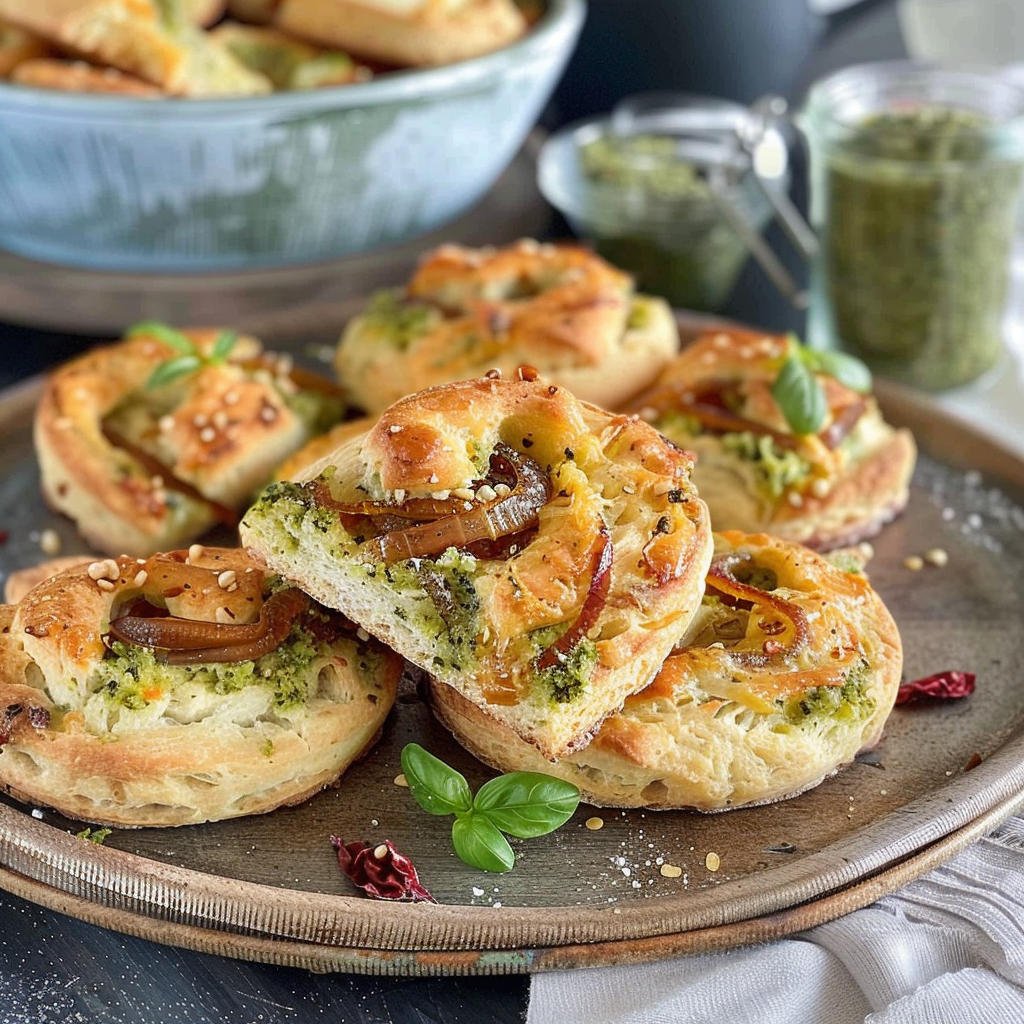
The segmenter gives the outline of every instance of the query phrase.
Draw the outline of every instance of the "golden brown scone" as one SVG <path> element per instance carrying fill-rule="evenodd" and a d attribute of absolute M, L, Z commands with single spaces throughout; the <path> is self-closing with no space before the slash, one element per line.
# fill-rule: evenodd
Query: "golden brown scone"
<path fill-rule="evenodd" d="M 22 29 L 0 19 L 0 79 L 8 78 L 16 67 L 25 61 L 47 56 L 52 52 L 45 41 Z"/>
<path fill-rule="evenodd" d="M 90 563 L 96 559 L 88 555 L 76 554 L 52 558 L 35 565 L 16 570 L 8 574 L 4 582 L 3 603 L 15 605 L 30 591 L 40 584 L 70 568 Z"/>
<path fill-rule="evenodd" d="M 81 61 L 52 58 L 38 58 L 24 61 L 13 70 L 9 78 L 17 84 L 37 88 L 64 91 L 112 94 L 145 98 L 159 97 L 163 95 L 160 89 L 150 83 L 110 67 L 100 67 Z"/>
<path fill-rule="evenodd" d="M 245 515 L 239 527 L 243 543 L 255 555 L 330 607 L 336 607 L 415 664 L 436 674 L 552 759 L 585 744 L 603 719 L 649 681 L 698 608 L 712 543 L 706 509 L 690 485 L 691 458 L 635 417 L 614 416 L 542 380 L 491 377 L 442 385 L 409 397 L 387 410 L 367 434 L 351 439 L 303 473 L 307 483 L 274 483 Z"/>
<path fill-rule="evenodd" d="M 570 389 L 578 398 L 612 409 L 649 385 L 679 349 L 678 330 L 671 310 L 663 300 L 634 293 L 632 278 L 582 247 L 522 241 L 500 249 L 472 249 L 448 244 L 426 254 L 405 290 L 378 293 L 363 312 L 348 323 L 339 343 L 334 366 L 352 402 L 373 413 L 409 394 L 435 384 L 481 375 L 494 367 L 511 376 L 521 364 L 534 366 L 547 378 Z"/>
<path fill-rule="evenodd" d="M 738 329 L 710 331 L 688 346 L 665 368 L 652 388 L 627 405 L 674 442 L 692 450 L 697 458 L 694 482 L 709 507 L 715 530 L 763 531 L 822 550 L 850 544 L 873 535 L 905 508 L 917 449 L 910 431 L 895 429 L 885 422 L 872 395 L 853 390 L 825 372 L 813 373 L 823 391 L 828 408 L 821 428 L 814 434 L 793 432 L 771 390 L 789 356 L 800 347 L 792 337 Z"/>
<path fill-rule="evenodd" d="M 239 337 L 224 362 L 208 361 L 197 370 L 157 387 L 147 387 L 153 373 L 179 353 L 145 325 L 125 341 L 94 349 L 55 370 L 48 378 L 35 414 L 34 437 L 43 493 L 50 506 L 74 520 L 86 541 L 98 552 L 140 555 L 176 548 L 196 538 L 219 521 L 233 526 L 239 513 L 287 456 L 341 417 L 342 405 L 338 396 L 312 387 L 323 383 L 295 373 L 289 359 L 264 352 L 256 338 Z M 194 329 L 183 334 L 209 357 L 223 332 Z"/>
<path fill-rule="evenodd" d="M 195 549 L 141 560 L 123 557 L 73 567 L 34 588 L 17 604 L 0 607 L 0 789 L 22 801 L 54 808 L 69 817 L 112 826 L 172 826 L 260 813 L 302 801 L 330 784 L 374 743 L 394 700 L 402 665 L 396 655 L 372 641 L 360 641 L 352 624 L 276 580 L 238 549 Z"/>
<path fill-rule="evenodd" d="M 267 78 L 251 72 L 189 20 L 184 7 L 162 6 L 155 0 L 0 0 L 0 16 L 61 48 L 97 64 L 108 65 L 156 85 L 168 94 L 185 96 L 258 95 L 272 91 Z"/>
<path fill-rule="evenodd" d="M 209 32 L 212 40 L 229 51 L 242 64 L 268 78 L 276 91 L 294 91 L 334 85 L 346 85 L 368 80 L 373 76 L 370 69 L 356 62 L 344 52 L 311 45 L 271 27 L 244 24 L 233 21 L 224 21 Z"/>
<path fill-rule="evenodd" d="M 902 644 L 894 620 L 862 574 L 845 572 L 806 548 L 764 535 L 718 534 L 702 608 L 686 638 L 668 657 L 655 680 L 606 720 L 590 745 L 552 765 L 501 724 L 484 715 L 450 686 L 434 681 L 429 692 L 436 715 L 468 750 L 500 771 L 529 770 L 546 772 L 578 785 L 586 802 L 609 807 L 687 808 L 710 811 L 777 801 L 811 788 L 878 741 L 896 696 L 902 668 Z"/>
<path fill-rule="evenodd" d="M 527 21 L 513 0 L 279 0 L 274 17 L 278 27 L 317 44 L 340 48 L 366 58 L 392 65 L 405 66 L 446 65 L 494 51 L 512 43 L 526 33 Z"/>

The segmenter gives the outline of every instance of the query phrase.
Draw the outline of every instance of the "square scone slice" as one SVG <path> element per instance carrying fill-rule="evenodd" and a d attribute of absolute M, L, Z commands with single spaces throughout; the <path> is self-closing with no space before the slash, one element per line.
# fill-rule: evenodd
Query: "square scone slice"
<path fill-rule="evenodd" d="M 427 389 L 397 402 L 364 434 L 354 437 L 308 468 L 299 480 L 271 484 L 241 520 L 241 542 L 254 555 L 439 679 L 552 759 L 585 746 L 602 721 L 651 680 L 700 605 L 713 546 L 708 512 L 689 481 L 694 459 L 635 416 L 611 414 L 522 369 L 514 380 L 496 374 Z"/>

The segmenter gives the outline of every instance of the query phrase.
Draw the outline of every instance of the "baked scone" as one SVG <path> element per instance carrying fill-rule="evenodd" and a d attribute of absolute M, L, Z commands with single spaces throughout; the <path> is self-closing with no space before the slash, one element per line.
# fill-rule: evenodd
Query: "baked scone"
<path fill-rule="evenodd" d="M 651 679 L 700 603 L 712 542 L 706 510 L 690 484 L 691 457 L 635 417 L 615 416 L 525 372 L 525 379 L 480 378 L 432 388 L 393 405 L 365 435 L 349 440 L 303 474 L 306 481 L 273 483 L 241 520 L 240 535 L 247 549 L 326 605 L 337 608 L 415 664 L 442 678 L 550 759 L 585 744 L 603 719 Z"/>
<path fill-rule="evenodd" d="M 433 385 L 478 376 L 494 367 L 511 376 L 521 364 L 535 366 L 547 379 L 567 387 L 579 398 L 613 409 L 649 385 L 679 349 L 678 329 L 665 300 L 635 293 L 632 278 L 583 247 L 522 241 L 499 249 L 445 245 L 425 255 L 405 289 L 380 292 L 346 326 L 336 351 L 335 368 L 352 402 L 375 413 L 406 395 Z"/>
<path fill-rule="evenodd" d="M 70 517 L 94 551 L 142 555 L 183 546 L 219 522 L 234 526 L 238 515 L 286 457 L 339 419 L 344 405 L 331 383 L 297 372 L 288 358 L 264 352 L 256 338 L 239 336 L 224 358 L 215 357 L 225 333 L 207 329 L 172 333 L 200 352 L 199 367 L 163 384 L 152 376 L 184 357 L 155 325 L 142 325 L 122 342 L 94 349 L 56 369 L 48 378 L 35 414 L 34 437 L 43 494 L 50 507 Z"/>
<path fill-rule="evenodd" d="M 395 66 L 419 66 L 444 65 L 478 56 L 506 46 L 521 37 L 527 29 L 526 19 L 514 0 L 280 0 L 273 16 L 278 27 L 317 44 L 340 48 L 366 58 Z"/>
<path fill-rule="evenodd" d="M 435 681 L 429 687 L 435 714 L 469 751 L 496 769 L 544 771 L 579 786 L 584 801 L 606 807 L 688 808 L 709 812 L 782 800 L 811 788 L 878 741 L 898 690 L 902 664 L 901 639 L 891 615 L 861 572 L 846 572 L 812 551 L 769 535 L 718 534 L 702 607 L 686 637 L 669 656 L 652 684 L 627 700 L 621 711 L 607 719 L 588 747 L 551 764 L 509 730 L 482 713 L 452 687 Z"/>
<path fill-rule="evenodd" d="M 361 640 L 352 624 L 261 569 L 239 549 L 194 548 L 189 551 L 157 555 L 145 560 L 122 557 L 72 567 L 35 587 L 16 604 L 0 607 L 0 789 L 24 802 L 53 808 L 72 818 L 117 827 L 182 825 L 264 812 L 303 800 L 336 781 L 348 765 L 372 746 L 394 701 L 402 665 L 398 657 L 374 642 Z"/>
<path fill-rule="evenodd" d="M 310 89 L 333 85 L 345 85 L 367 80 L 373 76 L 369 68 L 356 62 L 344 52 L 311 45 L 270 27 L 243 24 L 232 21 L 224 21 L 209 32 L 213 41 L 224 47 L 242 64 L 269 79 L 277 92 Z"/>
<path fill-rule="evenodd" d="M 802 368 L 786 365 L 814 357 L 794 337 L 736 329 L 708 331 L 688 346 L 664 369 L 654 386 L 627 405 L 673 441 L 693 451 L 698 459 L 693 479 L 703 500 L 709 505 L 715 530 L 764 531 L 823 551 L 872 536 L 905 508 L 917 450 L 911 432 L 886 424 L 872 394 L 853 389 L 822 369 L 803 369 L 803 379 L 820 388 L 822 419 L 812 432 L 800 432 L 791 425 L 773 390 L 783 373 Z"/>
<path fill-rule="evenodd" d="M 260 95 L 271 92 L 270 81 L 246 68 L 191 21 L 184 0 L 49 0 L 0 0 L 0 17 L 74 55 L 115 68 L 157 85 L 167 94 L 187 96 Z M 206 17 L 206 9 L 197 5 L 192 16 Z"/>

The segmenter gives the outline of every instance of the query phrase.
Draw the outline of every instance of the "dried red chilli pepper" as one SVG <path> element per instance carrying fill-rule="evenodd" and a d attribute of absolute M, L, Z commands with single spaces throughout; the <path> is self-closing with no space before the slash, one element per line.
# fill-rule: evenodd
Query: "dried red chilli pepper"
<path fill-rule="evenodd" d="M 347 844 L 340 838 L 333 835 L 330 840 L 336 851 L 340 868 L 353 883 L 373 898 L 409 902 L 437 902 L 420 882 L 415 868 L 411 861 L 397 850 L 389 839 L 374 845 L 359 840 Z"/>
<path fill-rule="evenodd" d="M 975 690 L 975 673 L 953 670 L 948 670 L 902 684 L 898 689 L 895 703 L 899 705 L 927 699 L 936 700 L 959 699 L 970 695 Z"/>

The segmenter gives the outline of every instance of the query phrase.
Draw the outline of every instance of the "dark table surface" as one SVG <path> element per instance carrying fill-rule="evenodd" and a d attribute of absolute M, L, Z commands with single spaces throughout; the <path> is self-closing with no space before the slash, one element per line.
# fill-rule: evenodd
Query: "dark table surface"
<path fill-rule="evenodd" d="M 312 1024 L 319 1021 L 395 1024 L 523 1021 L 530 987 L 528 978 L 392 978 L 310 973 L 303 970 L 239 961 L 165 946 L 107 931 L 0 892 L 0 1024 L 79 1024 Z M 775 89 L 797 100 L 809 82 L 832 69 L 860 60 L 902 57 L 904 51 L 892 2 L 868 2 L 827 19 L 796 71 L 788 66 Z M 26 325 L 0 324 L 0 387 L 6 387 L 62 361 L 101 339 L 42 331 Z M 802 330 L 802 319 L 751 264 L 745 271 L 724 314 L 778 330 Z M 773 232 L 769 236 L 798 277 L 805 272 Z"/>

